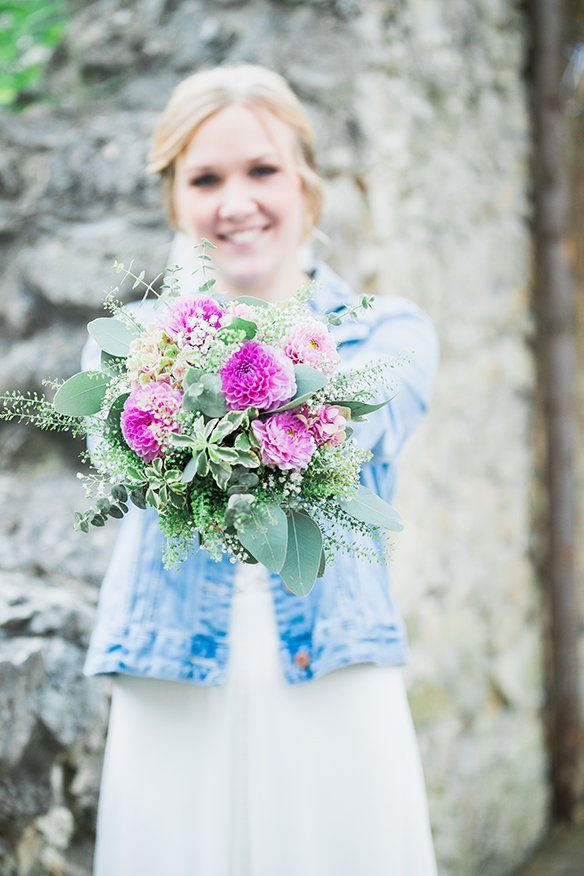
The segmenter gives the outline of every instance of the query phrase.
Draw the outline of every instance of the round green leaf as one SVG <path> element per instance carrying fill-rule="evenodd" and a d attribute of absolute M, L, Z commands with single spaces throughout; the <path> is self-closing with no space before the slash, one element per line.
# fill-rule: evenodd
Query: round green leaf
<path fill-rule="evenodd" d="M 288 540 L 288 525 L 286 515 L 280 506 L 276 504 L 251 505 L 249 519 L 243 526 L 238 529 L 238 538 L 249 553 L 257 560 L 269 569 L 275 572 L 280 572 L 285 560 Z"/>
<path fill-rule="evenodd" d="M 305 402 L 313 395 L 327 384 L 328 380 L 324 374 L 316 369 L 304 364 L 298 364 L 294 366 L 297 390 L 294 398 L 288 403 L 277 408 L 269 413 L 274 413 L 288 410 L 297 406 Z"/>
<path fill-rule="evenodd" d="M 116 318 L 102 317 L 94 320 L 89 323 L 87 327 L 89 333 L 97 343 L 101 350 L 113 356 L 120 357 L 126 357 L 129 353 L 129 348 L 131 341 L 135 339 L 136 335 L 129 327 Z"/>
<path fill-rule="evenodd" d="M 254 297 L 255 296 L 242 295 L 234 299 L 235 303 L 243 303 L 252 306 L 265 308 L 269 307 L 269 303 L 265 300 Z"/>
<path fill-rule="evenodd" d="M 110 381 L 110 376 L 102 372 L 83 371 L 78 373 L 70 378 L 58 389 L 53 401 L 53 406 L 58 412 L 69 416 L 80 417 L 94 414 L 100 411 L 107 387 Z"/>
<path fill-rule="evenodd" d="M 288 587 L 295 595 L 302 596 L 308 595 L 312 589 L 320 569 L 322 552 L 322 533 L 317 523 L 307 514 L 302 512 L 292 511 L 288 517 L 288 542 L 285 562 L 279 573 Z"/>
<path fill-rule="evenodd" d="M 340 501 L 339 505 L 349 514 L 362 522 L 395 531 L 401 531 L 404 527 L 400 516 L 394 508 L 366 487 L 360 486 L 355 495 L 349 500 Z"/>

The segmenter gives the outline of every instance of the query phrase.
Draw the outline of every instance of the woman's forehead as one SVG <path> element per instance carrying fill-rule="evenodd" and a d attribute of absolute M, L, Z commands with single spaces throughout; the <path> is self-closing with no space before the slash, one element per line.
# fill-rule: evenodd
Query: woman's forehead
<path fill-rule="evenodd" d="M 231 104 L 208 117 L 196 130 L 184 151 L 183 158 L 185 167 L 202 168 L 229 160 L 253 161 L 260 160 L 278 160 L 286 162 L 294 162 L 295 152 L 295 135 L 293 130 L 284 122 L 264 107 L 252 107 L 241 104 Z"/>

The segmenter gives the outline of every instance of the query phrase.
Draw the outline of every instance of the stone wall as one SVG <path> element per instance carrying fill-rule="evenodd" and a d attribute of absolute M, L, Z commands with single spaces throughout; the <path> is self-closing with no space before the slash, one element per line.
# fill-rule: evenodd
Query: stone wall
<path fill-rule="evenodd" d="M 318 132 L 328 208 L 321 228 L 332 238 L 326 257 L 347 279 L 363 288 L 411 297 L 432 315 L 441 336 L 442 364 L 431 411 L 404 453 L 396 502 L 408 525 L 395 541 L 395 588 L 410 634 L 412 659 L 405 674 L 425 767 L 435 841 L 442 876 L 504 876 L 520 863 L 545 828 L 547 793 L 543 731 L 542 620 L 532 557 L 534 455 L 532 327 L 529 297 L 529 132 L 524 66 L 524 27 L 518 2 L 498 0 L 331 0 L 228 2 L 99 0 L 80 4 L 44 83 L 55 103 L 0 117 L 0 235 L 2 384 L 39 389 L 42 375 L 67 376 L 76 369 L 87 320 L 100 314 L 101 295 L 117 281 L 110 264 L 132 258 L 152 275 L 164 266 L 170 237 L 162 211 L 159 184 L 144 174 L 148 135 L 175 82 L 200 66 L 227 61 L 257 61 L 282 71 L 305 103 Z M 69 525 L 81 495 L 74 477 L 76 444 L 9 426 L 1 434 L 0 596 L 0 713 L 3 729 L 0 789 L 1 873 L 88 873 L 107 711 L 109 681 L 79 676 L 99 585 L 115 535 L 114 529 L 76 536 Z"/>

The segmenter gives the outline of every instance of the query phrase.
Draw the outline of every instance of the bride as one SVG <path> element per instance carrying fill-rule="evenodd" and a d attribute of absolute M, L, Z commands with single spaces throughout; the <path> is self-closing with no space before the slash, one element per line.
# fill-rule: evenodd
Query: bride
<path fill-rule="evenodd" d="M 176 571 L 165 571 L 161 557 L 162 537 L 155 512 L 132 509 L 124 521 L 100 594 L 98 613 L 84 667 L 85 675 L 113 675 L 112 699 L 99 801 L 94 876 L 356 876 L 434 876 L 436 869 L 423 774 L 401 668 L 409 659 L 406 630 L 393 599 L 387 568 L 343 553 L 305 598 L 288 593 L 279 577 L 261 567 L 215 563 L 200 549 Z M 233 297 L 246 292 L 273 302 L 286 300 L 310 277 L 316 282 L 315 303 L 320 312 L 344 308 L 358 297 L 325 262 L 306 263 L 306 245 L 320 218 L 323 186 L 316 170 L 313 133 L 299 101 L 279 74 L 258 66 L 241 65 L 201 71 L 178 84 L 154 131 L 149 168 L 163 177 L 168 219 L 177 233 L 168 265 L 180 262 L 183 294 L 194 294 L 193 245 L 205 236 L 215 245 L 212 255 L 218 289 Z M 438 361 L 437 334 L 428 316 L 409 299 L 382 296 L 358 323 L 347 322 L 335 329 L 341 357 L 348 368 L 410 352 L 410 361 L 398 372 L 399 391 L 390 404 L 354 430 L 358 442 L 374 454 L 363 470 L 362 482 L 389 501 L 394 491 L 397 456 L 427 409 Z M 85 369 L 95 363 L 98 352 L 90 340 L 83 353 Z"/>

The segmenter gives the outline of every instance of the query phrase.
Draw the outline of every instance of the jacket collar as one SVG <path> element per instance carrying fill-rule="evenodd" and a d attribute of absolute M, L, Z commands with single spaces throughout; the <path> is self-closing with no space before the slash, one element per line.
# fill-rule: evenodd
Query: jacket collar
<path fill-rule="evenodd" d="M 357 302 L 357 296 L 348 283 L 340 278 L 325 262 L 318 261 L 310 274 L 315 284 L 314 292 L 310 302 L 313 309 L 320 315 L 330 312 L 337 312 L 346 307 L 354 306 Z M 338 326 L 329 326 L 338 344 L 364 339 L 370 334 L 370 327 L 361 315 L 361 319 L 356 321 L 348 317 Z"/>
<path fill-rule="evenodd" d="M 322 261 L 317 261 L 311 273 L 311 277 L 315 283 L 314 300 L 319 311 L 324 312 L 337 311 L 351 304 L 356 295 L 347 282 L 341 279 L 328 264 Z"/>

